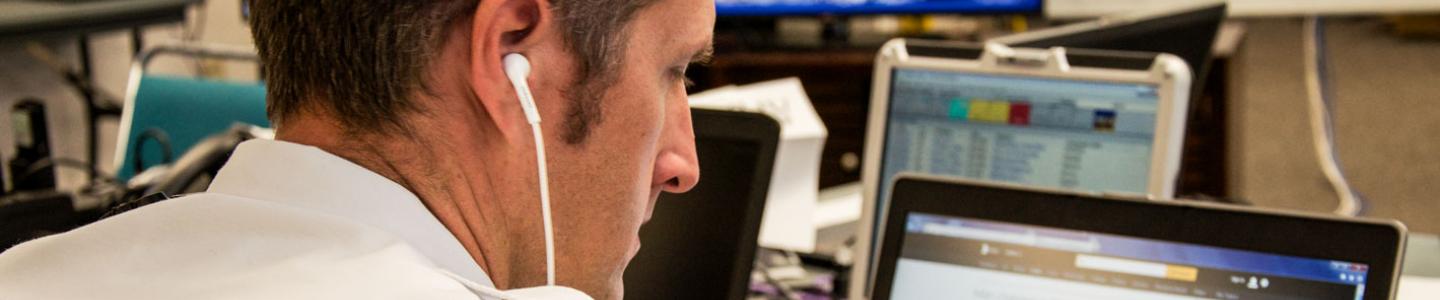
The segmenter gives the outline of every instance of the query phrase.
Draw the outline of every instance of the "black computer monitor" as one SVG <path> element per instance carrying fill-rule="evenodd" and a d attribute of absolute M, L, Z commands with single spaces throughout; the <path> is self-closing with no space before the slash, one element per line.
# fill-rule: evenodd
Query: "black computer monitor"
<path fill-rule="evenodd" d="M 1193 1 L 1188 4 L 1178 4 L 1173 7 L 1100 18 L 1100 19 L 1000 37 L 988 41 L 1016 47 L 1047 48 L 1054 47 L 1079 48 L 1169 53 L 1181 57 L 1192 69 L 1192 90 L 1200 90 L 1212 53 L 1212 48 L 1219 28 L 1228 13 L 1225 1 Z"/>
<path fill-rule="evenodd" d="M 773 119 L 761 114 L 695 109 L 692 113 L 698 159 L 703 177 L 692 190 L 683 194 L 664 194 L 657 200 L 651 220 L 640 230 L 642 247 L 624 273 L 625 299 L 745 299 L 756 253 L 759 229 L 775 158 L 780 132 L 779 124 Z"/>

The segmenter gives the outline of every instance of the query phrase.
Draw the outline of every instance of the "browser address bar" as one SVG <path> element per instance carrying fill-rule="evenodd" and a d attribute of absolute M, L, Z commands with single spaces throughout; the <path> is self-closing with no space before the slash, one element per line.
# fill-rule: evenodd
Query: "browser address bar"
<path fill-rule="evenodd" d="M 1198 274 L 1198 269 L 1192 267 L 1118 258 L 1087 255 L 1082 254 L 1076 256 L 1075 264 L 1076 268 L 1104 271 L 1150 277 L 1192 282 L 1196 281 Z"/>
<path fill-rule="evenodd" d="M 1094 239 L 1085 241 L 1069 240 L 1060 238 L 1040 236 L 1030 232 L 1022 233 L 963 227 L 939 224 L 925 224 L 921 226 L 920 231 L 927 234 L 978 240 L 1007 243 L 1030 246 L 1034 246 L 1078 252 L 1094 252 L 1099 246 Z"/>

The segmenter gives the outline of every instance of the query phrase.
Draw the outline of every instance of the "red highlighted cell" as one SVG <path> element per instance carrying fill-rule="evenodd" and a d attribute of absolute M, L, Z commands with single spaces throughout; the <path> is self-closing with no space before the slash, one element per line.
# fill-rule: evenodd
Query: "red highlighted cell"
<path fill-rule="evenodd" d="M 1031 104 L 1027 102 L 1020 102 L 1012 102 L 1010 106 L 1008 122 L 1013 125 L 1030 125 L 1030 118 Z"/>

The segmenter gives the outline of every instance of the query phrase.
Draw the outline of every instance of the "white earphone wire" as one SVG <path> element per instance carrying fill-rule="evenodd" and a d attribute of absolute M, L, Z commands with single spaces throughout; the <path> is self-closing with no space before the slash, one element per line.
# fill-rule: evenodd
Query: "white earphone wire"
<path fill-rule="evenodd" d="M 507 76 L 515 90 L 527 120 L 531 128 L 535 146 L 538 176 L 545 244 L 547 286 L 555 286 L 555 266 L 554 239 L 548 183 L 548 174 L 545 148 L 538 110 L 527 82 L 531 67 L 528 60 L 524 55 L 517 53 L 512 53 L 504 56 L 502 61 Z"/>
<path fill-rule="evenodd" d="M 548 174 L 545 149 L 541 127 L 538 122 L 531 124 L 535 142 L 541 203 L 542 209 L 542 220 L 544 228 L 547 285 L 555 286 L 555 263 L 553 226 L 551 212 L 551 208 L 548 185 Z"/>

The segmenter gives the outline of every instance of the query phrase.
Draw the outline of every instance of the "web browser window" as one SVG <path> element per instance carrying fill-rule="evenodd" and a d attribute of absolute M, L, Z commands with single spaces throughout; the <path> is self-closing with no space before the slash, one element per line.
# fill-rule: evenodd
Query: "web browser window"
<path fill-rule="evenodd" d="M 1369 266 L 1359 263 L 1290 256 L 1046 227 L 914 213 L 908 216 L 890 295 L 892 299 L 933 299 L 940 294 L 967 299 L 1343 299 L 1362 299 Z"/>
<path fill-rule="evenodd" d="M 904 171 L 1091 191 L 1145 193 L 1147 189 L 1159 98 L 1157 85 L 1016 77 L 898 68 L 893 72 L 882 163 L 881 195 L 896 174 Z"/>

